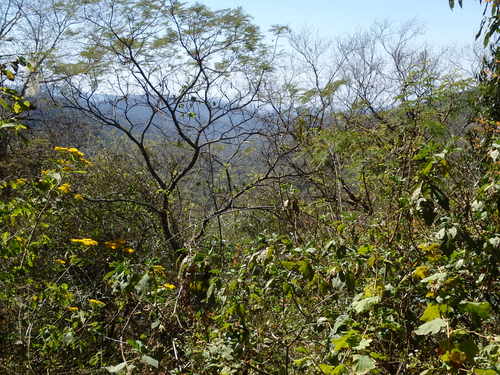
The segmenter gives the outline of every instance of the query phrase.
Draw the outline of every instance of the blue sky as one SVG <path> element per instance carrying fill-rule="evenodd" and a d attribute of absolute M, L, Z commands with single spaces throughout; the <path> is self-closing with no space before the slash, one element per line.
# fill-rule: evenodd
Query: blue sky
<path fill-rule="evenodd" d="M 447 0 L 308 0 L 197 0 L 213 9 L 241 7 L 254 18 L 254 22 L 264 30 L 268 29 L 270 25 L 277 24 L 289 25 L 297 31 L 307 27 L 317 31 L 320 36 L 333 37 L 347 34 L 370 27 L 374 21 L 392 21 L 396 23 L 408 21 L 415 18 L 425 29 L 425 40 L 430 43 L 443 46 L 454 45 L 464 45 L 473 43 L 482 15 L 482 8 L 477 0 L 465 0 L 463 8 L 458 7 L 451 11 Z"/>

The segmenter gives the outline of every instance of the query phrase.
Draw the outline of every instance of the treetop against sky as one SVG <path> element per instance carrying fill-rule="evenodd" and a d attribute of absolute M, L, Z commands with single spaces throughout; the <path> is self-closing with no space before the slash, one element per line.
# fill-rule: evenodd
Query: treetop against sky
<path fill-rule="evenodd" d="M 296 30 L 306 27 L 317 30 L 320 36 L 329 37 L 339 36 L 369 27 L 373 22 L 386 20 L 396 22 L 402 22 L 414 19 L 424 27 L 426 40 L 441 45 L 473 43 L 480 21 L 483 7 L 476 1 L 464 1 L 463 8 L 457 7 L 451 12 L 447 1 L 437 0 L 402 1 L 398 0 L 360 0 L 356 1 L 334 0 L 316 0 L 310 1 L 292 0 L 202 0 L 200 2 L 214 9 L 225 8 L 241 7 L 254 18 L 254 22 L 265 30 L 274 24 L 288 25 Z"/>

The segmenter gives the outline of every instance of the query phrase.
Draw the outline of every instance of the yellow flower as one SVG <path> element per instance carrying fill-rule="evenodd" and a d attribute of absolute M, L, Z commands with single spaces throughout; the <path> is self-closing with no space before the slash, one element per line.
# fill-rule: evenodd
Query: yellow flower
<path fill-rule="evenodd" d="M 134 253 L 135 251 L 135 249 L 131 248 L 125 248 L 124 251 L 130 254 Z"/>
<path fill-rule="evenodd" d="M 117 248 L 122 246 L 125 244 L 125 240 L 117 240 L 113 241 L 107 241 L 103 244 L 107 247 L 113 249 L 117 249 Z"/>
<path fill-rule="evenodd" d="M 85 238 L 81 239 L 70 239 L 71 242 L 75 243 L 79 243 L 83 245 L 90 246 L 94 246 L 98 245 L 98 242 L 92 239 L 88 238 Z"/>
<path fill-rule="evenodd" d="M 94 305 L 100 306 L 104 306 L 107 305 L 103 302 L 95 299 L 89 299 L 88 302 Z"/>
<path fill-rule="evenodd" d="M 56 189 L 64 193 L 69 193 L 71 189 L 71 188 L 70 184 L 66 183 L 63 184 Z"/>
<path fill-rule="evenodd" d="M 66 261 L 62 259 L 57 259 L 53 262 L 63 265 L 66 264 Z"/>
<path fill-rule="evenodd" d="M 422 279 L 426 277 L 428 273 L 429 269 L 429 267 L 425 266 L 419 266 L 413 271 L 413 275 L 418 278 Z"/>
<path fill-rule="evenodd" d="M 76 156 L 80 158 L 83 158 L 85 154 L 79 151 L 77 148 L 71 147 L 70 149 L 69 147 L 67 151 Z"/>
<path fill-rule="evenodd" d="M 161 272 L 165 271 L 165 268 L 161 265 L 153 265 L 152 267 L 153 271 L 157 272 Z"/>
<path fill-rule="evenodd" d="M 19 178 L 15 180 L 15 182 L 16 184 L 22 186 L 20 185 L 24 185 L 27 181 L 27 179 L 25 178 Z"/>
<path fill-rule="evenodd" d="M 73 311 L 77 311 L 79 310 L 78 307 L 73 306 L 69 306 L 66 308 L 70 311 L 75 312 Z"/>
<path fill-rule="evenodd" d="M 76 194 L 72 197 L 77 200 L 82 200 L 84 199 L 82 195 L 77 193 L 78 194 Z"/>
<path fill-rule="evenodd" d="M 76 148 L 74 147 L 69 147 L 71 148 L 57 146 L 53 148 L 55 151 L 66 152 L 67 152 L 71 154 L 80 158 L 82 158 L 84 157 L 84 153 L 83 153 Z"/>
<path fill-rule="evenodd" d="M 171 290 L 176 288 L 176 286 L 172 284 L 168 283 L 164 283 L 163 285 L 162 283 L 162 287 L 167 289 L 171 289 Z"/>

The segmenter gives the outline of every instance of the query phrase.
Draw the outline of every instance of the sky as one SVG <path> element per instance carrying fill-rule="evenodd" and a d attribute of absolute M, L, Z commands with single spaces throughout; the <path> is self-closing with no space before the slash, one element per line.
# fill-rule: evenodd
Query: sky
<path fill-rule="evenodd" d="M 477 0 L 464 0 L 463 8 L 457 7 L 451 12 L 448 0 L 197 0 L 213 9 L 242 7 L 245 12 L 253 17 L 254 23 L 260 26 L 263 31 L 268 30 L 270 26 L 275 24 L 286 25 L 297 31 L 307 28 L 317 32 L 321 37 L 332 38 L 368 29 L 376 21 L 387 21 L 397 23 L 405 22 L 414 19 L 424 27 L 425 32 L 424 41 L 441 46 L 455 45 L 460 46 L 472 44 L 482 16 L 482 8 Z"/>

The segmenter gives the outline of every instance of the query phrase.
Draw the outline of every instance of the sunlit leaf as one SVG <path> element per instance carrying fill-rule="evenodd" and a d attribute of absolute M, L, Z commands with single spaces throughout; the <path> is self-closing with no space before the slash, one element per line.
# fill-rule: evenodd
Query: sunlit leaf
<path fill-rule="evenodd" d="M 423 335 L 436 334 L 440 332 L 442 328 L 446 327 L 446 321 L 440 318 L 436 318 L 438 319 L 435 319 L 425 323 L 418 327 L 418 329 L 414 332 L 418 335 Z"/>

